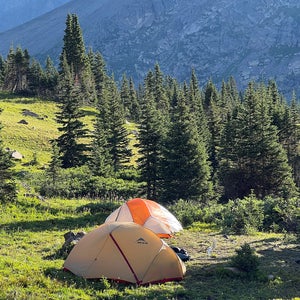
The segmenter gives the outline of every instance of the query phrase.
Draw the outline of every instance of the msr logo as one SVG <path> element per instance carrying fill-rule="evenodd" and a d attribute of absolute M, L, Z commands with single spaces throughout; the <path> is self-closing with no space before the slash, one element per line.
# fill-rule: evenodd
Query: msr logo
<path fill-rule="evenodd" d="M 142 238 L 139 238 L 137 241 L 138 244 L 147 244 L 149 243 Z"/>

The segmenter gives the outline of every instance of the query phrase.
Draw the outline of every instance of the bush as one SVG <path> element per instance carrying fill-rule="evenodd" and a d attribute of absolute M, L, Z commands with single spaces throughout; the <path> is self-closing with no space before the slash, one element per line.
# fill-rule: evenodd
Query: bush
<path fill-rule="evenodd" d="M 225 205 L 221 214 L 221 219 L 220 224 L 224 231 L 235 234 L 250 234 L 261 229 L 262 229 L 263 222 L 264 218 L 263 201 L 256 198 L 254 194 L 250 194 L 250 195 L 242 199 L 231 200 Z"/>
<path fill-rule="evenodd" d="M 67 198 L 80 198 L 84 197 L 93 198 L 100 198 L 104 200 L 126 200 L 130 198 L 135 197 L 140 193 L 142 183 L 139 183 L 134 180 L 128 180 L 117 178 L 109 178 L 97 176 L 93 176 L 86 166 L 78 167 L 77 168 L 61 169 L 54 181 L 46 175 L 46 173 L 37 180 L 38 190 L 41 195 L 48 197 L 55 197 L 57 196 Z"/>
<path fill-rule="evenodd" d="M 296 233 L 300 231 L 300 199 L 296 198 L 287 199 L 279 198 L 266 197 L 264 201 L 264 212 L 265 216 L 263 226 L 264 230 L 276 232 L 294 232 Z"/>
<path fill-rule="evenodd" d="M 259 261 L 257 256 L 255 253 L 254 249 L 251 248 L 249 244 L 245 243 L 246 244 L 242 245 L 240 249 L 234 250 L 236 251 L 236 255 L 232 257 L 231 262 L 232 266 L 246 273 L 248 277 L 256 277 L 258 271 Z"/>
<path fill-rule="evenodd" d="M 188 201 L 181 199 L 175 203 L 167 207 L 174 214 L 184 227 L 190 225 L 194 222 L 198 221 L 202 221 L 203 217 L 201 208 L 199 203 L 192 201 Z"/>

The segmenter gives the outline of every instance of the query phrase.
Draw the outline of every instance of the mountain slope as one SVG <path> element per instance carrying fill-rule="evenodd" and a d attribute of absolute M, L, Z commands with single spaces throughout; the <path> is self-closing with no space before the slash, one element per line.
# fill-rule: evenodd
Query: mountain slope
<path fill-rule="evenodd" d="M 84 0 L 74 0 L 34 20 L 7 32 L 0 34 L 0 53 L 5 55 L 12 43 L 28 49 L 31 55 L 43 59 L 49 54 L 55 61 L 61 50 L 67 12 L 78 14 L 86 45 L 102 53 L 110 69 L 114 71 L 117 79 L 124 71 L 136 80 L 141 80 L 147 71 L 158 61 L 163 72 L 182 80 L 188 80 L 191 72 L 191 68 L 195 68 L 200 82 L 204 84 L 210 77 L 218 84 L 230 75 L 234 76 L 240 88 L 244 88 L 248 81 L 274 78 L 283 92 L 289 92 L 293 89 L 297 90 L 300 77 L 300 45 L 298 45 L 300 28 L 300 2 L 296 0 L 271 0 L 267 1 L 255 0 L 217 0 L 213 2 L 206 0 L 149 0 L 145 1 L 135 0 L 89 0 L 88 6 Z"/>
<path fill-rule="evenodd" d="M 37 17 L 58 7 L 71 0 L 12 0 L 6 1 L 8 0 L 0 0 L 0 8 L 1 6 L 0 15 L 0 33 L 24 23 Z"/>

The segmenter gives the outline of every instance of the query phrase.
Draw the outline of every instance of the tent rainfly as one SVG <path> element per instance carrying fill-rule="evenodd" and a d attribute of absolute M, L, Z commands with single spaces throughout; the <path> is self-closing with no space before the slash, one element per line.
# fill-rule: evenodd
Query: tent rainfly
<path fill-rule="evenodd" d="M 105 221 L 105 223 L 109 223 L 117 221 L 134 222 L 143 226 L 151 230 L 156 233 L 159 237 L 164 238 L 170 238 L 174 233 L 179 231 L 183 229 L 180 223 L 173 214 L 164 207 L 156 202 L 151 200 L 143 199 L 139 198 L 135 198 L 130 200 L 126 202 L 117 209 L 110 214 Z"/>
<path fill-rule="evenodd" d="M 152 231 L 133 222 L 116 222 L 103 224 L 86 235 L 77 243 L 69 254 L 64 264 L 64 268 L 79 276 L 92 279 L 104 277 L 121 282 L 135 283 L 139 285 L 154 283 L 159 283 L 182 280 L 186 270 L 185 265 L 171 248 Z"/>

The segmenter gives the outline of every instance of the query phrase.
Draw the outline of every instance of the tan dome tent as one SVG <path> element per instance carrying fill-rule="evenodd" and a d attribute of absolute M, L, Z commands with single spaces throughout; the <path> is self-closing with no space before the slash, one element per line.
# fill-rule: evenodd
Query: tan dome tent
<path fill-rule="evenodd" d="M 74 247 L 68 256 L 64 264 L 64 268 L 79 276 L 92 279 L 104 277 L 115 280 L 139 284 L 143 284 L 182 280 L 186 270 L 185 266 L 180 259 L 172 249 L 152 231 L 137 224 L 132 222 L 113 222 L 115 223 L 104 224 L 95 229 L 83 237 Z"/>
<path fill-rule="evenodd" d="M 174 233 L 179 231 L 183 229 L 180 223 L 173 214 L 164 207 L 156 202 L 151 200 L 143 199 L 139 198 L 135 198 L 130 200 L 126 202 L 117 209 L 110 214 L 104 222 L 107 223 L 118 221 L 134 222 L 154 231 L 160 238 L 170 238 Z"/>

